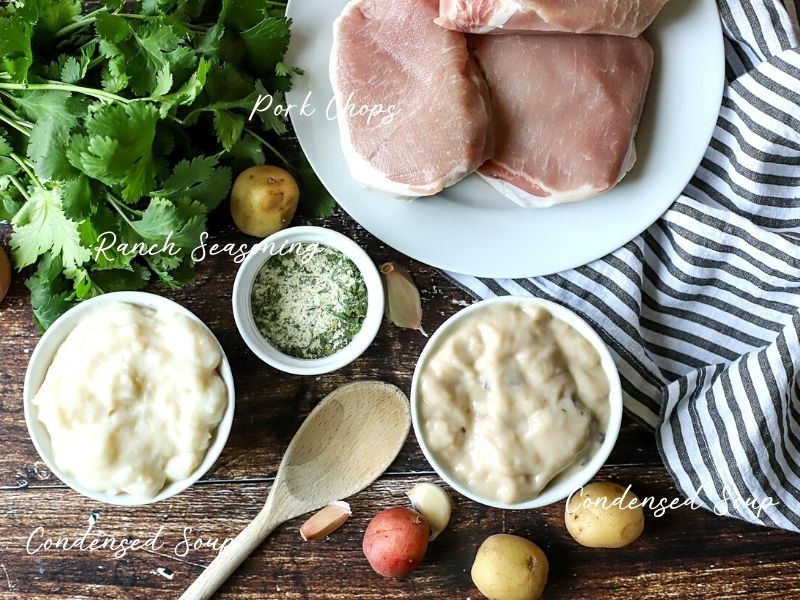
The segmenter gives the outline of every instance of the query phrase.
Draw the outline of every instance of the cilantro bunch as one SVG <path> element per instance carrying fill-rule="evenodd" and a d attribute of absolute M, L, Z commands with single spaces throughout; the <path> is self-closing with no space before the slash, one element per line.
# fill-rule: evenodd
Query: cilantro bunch
<path fill-rule="evenodd" d="M 12 222 L 11 253 L 16 269 L 33 268 L 26 284 L 31 291 L 35 322 L 44 329 L 75 303 L 107 292 L 142 288 L 155 275 L 166 287 L 177 288 L 192 281 L 194 268 L 190 252 L 199 245 L 208 215 L 229 193 L 233 173 L 253 164 L 264 164 L 269 155 L 300 178 L 306 211 L 326 217 L 334 206 L 306 163 L 291 165 L 268 141 L 267 137 L 286 133 L 286 121 L 268 112 L 259 113 L 258 122 L 247 119 L 259 95 L 269 93 L 280 104 L 296 70 L 282 63 L 291 33 L 282 3 L 268 0 L 148 0 L 132 3 L 121 0 L 103 0 L 99 9 L 81 15 L 81 0 L 19 0 L 0 6 L 0 219 Z M 130 248 L 171 248 L 169 252 L 134 256 L 115 247 L 98 253 L 111 239 Z"/>

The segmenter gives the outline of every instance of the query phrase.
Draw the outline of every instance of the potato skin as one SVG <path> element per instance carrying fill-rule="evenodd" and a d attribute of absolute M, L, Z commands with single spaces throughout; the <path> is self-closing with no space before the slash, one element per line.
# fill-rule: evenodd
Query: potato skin
<path fill-rule="evenodd" d="M 385 577 L 403 577 L 408 575 L 422 563 L 428 546 L 430 531 L 429 525 L 424 516 L 410 508 L 396 507 L 387 510 L 377 515 L 370 523 L 365 532 L 363 543 L 363 551 L 373 570 Z"/>
<path fill-rule="evenodd" d="M 0 302 L 2 302 L 6 295 L 9 289 L 11 280 L 11 266 L 8 257 L 3 249 L 0 247 Z"/>
<path fill-rule="evenodd" d="M 584 546 L 594 548 L 619 548 L 634 542 L 644 530 L 644 512 L 638 497 L 618 484 L 609 482 L 595 482 L 585 486 L 570 497 L 565 510 L 565 521 L 568 531 L 577 542 Z"/>
<path fill-rule="evenodd" d="M 495 534 L 486 539 L 478 550 L 471 572 L 472 580 L 480 592 L 490 600 L 538 600 L 542 595 L 547 582 L 549 567 L 548 559 L 544 553 L 536 544 L 522 537 L 505 534 Z"/>
<path fill-rule="evenodd" d="M 234 183 L 231 193 L 231 214 L 236 225 L 243 233 L 257 237 L 266 237 L 287 227 L 296 213 L 299 197 L 299 189 L 297 183 L 290 173 L 278 167 L 262 165 L 248 168 L 239 175 Z"/>

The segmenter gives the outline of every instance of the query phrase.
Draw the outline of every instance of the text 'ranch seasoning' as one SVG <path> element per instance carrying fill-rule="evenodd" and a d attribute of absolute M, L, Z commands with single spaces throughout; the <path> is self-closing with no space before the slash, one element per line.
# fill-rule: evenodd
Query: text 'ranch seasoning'
<path fill-rule="evenodd" d="M 308 244 L 296 244 L 291 252 L 274 255 L 262 267 L 255 280 L 251 296 L 251 303 L 254 320 L 260 332 L 275 348 L 288 355 L 304 359 L 315 359 L 329 356 L 347 346 L 360 331 L 367 311 L 367 289 L 362 275 L 354 263 L 342 253 L 324 245 L 319 245 L 312 251 Z"/>

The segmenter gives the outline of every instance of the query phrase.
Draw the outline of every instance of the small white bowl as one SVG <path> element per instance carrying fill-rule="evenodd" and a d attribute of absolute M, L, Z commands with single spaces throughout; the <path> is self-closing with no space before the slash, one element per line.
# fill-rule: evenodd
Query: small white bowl
<path fill-rule="evenodd" d="M 594 330 L 574 312 L 553 302 L 530 297 L 504 296 L 478 302 L 460 311 L 448 319 L 433 335 L 424 349 L 417 364 L 412 381 L 411 396 L 412 421 L 415 434 L 425 457 L 440 477 L 461 494 L 481 504 L 502 509 L 518 510 L 538 508 L 561 501 L 591 480 L 602 467 L 610 454 L 618 438 L 623 410 L 622 394 L 618 372 L 606 345 Z M 465 317 L 488 306 L 506 303 L 540 307 L 547 310 L 556 318 L 568 324 L 589 341 L 600 355 L 602 367 L 609 380 L 610 391 L 609 395 L 610 409 L 608 422 L 603 443 L 584 466 L 565 476 L 559 476 L 553 481 L 535 498 L 517 503 L 509 504 L 479 495 L 451 475 L 436 459 L 426 442 L 421 426 L 419 383 L 420 376 L 432 351 Z"/>
<path fill-rule="evenodd" d="M 263 240 L 246 258 L 240 268 L 235 281 L 233 293 L 233 308 L 235 320 L 240 333 L 248 347 L 264 362 L 277 369 L 291 374 L 306 375 L 317 375 L 332 372 L 349 364 L 362 355 L 376 337 L 382 323 L 384 311 L 384 290 L 380 275 L 375 265 L 363 249 L 350 239 L 335 231 L 319 227 L 305 226 L 285 229 Z M 271 248 L 281 249 L 282 245 L 294 243 L 317 243 L 339 251 L 350 259 L 360 271 L 366 285 L 368 305 L 367 312 L 360 331 L 347 346 L 329 356 L 317 359 L 300 359 L 285 354 L 274 347 L 260 332 L 255 322 L 251 306 L 251 294 L 256 277 L 265 263 L 272 257 Z"/>
<path fill-rule="evenodd" d="M 136 506 L 154 503 L 167 499 L 185 490 L 208 472 L 220 455 L 227 441 L 232 425 L 235 408 L 235 391 L 233 377 L 228 360 L 221 346 L 219 348 L 223 358 L 218 370 L 228 390 L 228 405 L 221 421 L 214 432 L 210 445 L 202 462 L 189 478 L 169 483 L 153 498 L 143 498 L 127 494 L 109 494 L 86 489 L 73 478 L 62 472 L 55 463 L 49 434 L 45 426 L 38 418 L 38 408 L 32 401 L 43 382 L 58 349 L 82 318 L 95 308 L 113 303 L 122 302 L 155 309 L 166 307 L 192 318 L 203 326 L 219 345 L 218 340 L 203 322 L 187 309 L 167 298 L 144 292 L 114 292 L 88 300 L 69 310 L 51 325 L 40 340 L 31 356 L 24 383 L 23 398 L 25 418 L 30 437 L 38 453 L 50 471 L 76 492 L 95 500 L 109 504 L 124 506 Z"/>

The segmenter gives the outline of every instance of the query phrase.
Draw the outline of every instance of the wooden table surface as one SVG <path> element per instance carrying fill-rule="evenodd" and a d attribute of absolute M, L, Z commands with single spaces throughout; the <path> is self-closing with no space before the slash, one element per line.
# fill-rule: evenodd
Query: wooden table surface
<path fill-rule="evenodd" d="M 237 267 L 229 256 L 218 256 L 201 264 L 194 285 L 178 292 L 152 289 L 183 304 L 205 321 L 220 340 L 232 363 L 237 389 L 236 415 L 229 441 L 219 461 L 203 480 L 173 499 L 141 508 L 110 507 L 77 495 L 48 472 L 28 438 L 22 407 L 23 379 L 28 360 L 40 336 L 32 323 L 28 295 L 18 275 L 7 298 L 0 306 L 0 505 L 0 598 L 177 598 L 215 556 L 215 543 L 237 534 L 262 507 L 283 451 L 305 415 L 324 396 L 344 382 L 383 378 L 408 392 L 415 362 L 426 341 L 419 333 L 384 324 L 374 344 L 361 359 L 339 372 L 319 377 L 287 376 L 264 365 L 248 350 L 237 332 L 229 300 Z M 592 550 L 579 547 L 564 530 L 562 502 L 540 510 L 513 512 L 485 508 L 455 494 L 453 523 L 430 548 L 423 566 L 406 580 L 384 580 L 372 572 L 361 552 L 362 534 L 370 518 L 383 509 L 406 502 L 404 494 L 416 481 L 438 481 L 421 453 L 412 433 L 395 464 L 373 487 L 351 499 L 354 517 L 327 540 L 312 544 L 301 541 L 296 520 L 280 528 L 236 573 L 220 592 L 221 598 L 364 599 L 480 599 L 468 573 L 477 547 L 490 533 L 509 532 L 531 538 L 545 550 L 552 566 L 545 599 L 781 599 L 800 598 L 800 565 L 795 536 L 684 508 L 657 518 L 648 513 L 644 535 L 633 545 L 620 550 Z M 639 495 L 671 499 L 679 496 L 661 462 L 651 433 L 626 417 L 617 447 L 599 477 L 631 485 Z M 424 327 L 430 332 L 472 299 L 434 270 L 411 261 L 377 241 L 340 212 L 324 224 L 356 239 L 377 263 L 393 260 L 407 264 L 423 293 Z M 143 542 L 156 536 L 155 542 L 117 557 L 112 548 L 88 550 L 91 540 L 139 539 Z M 211 241 L 247 241 L 230 226 L 227 214 L 217 214 L 210 225 Z M 90 528 L 83 547 L 66 550 L 53 546 L 58 539 L 79 540 Z"/>

